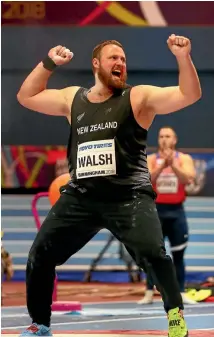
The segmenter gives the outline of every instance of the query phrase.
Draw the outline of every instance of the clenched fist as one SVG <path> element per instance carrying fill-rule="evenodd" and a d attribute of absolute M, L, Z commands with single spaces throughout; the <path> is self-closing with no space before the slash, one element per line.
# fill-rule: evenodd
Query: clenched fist
<path fill-rule="evenodd" d="M 63 65 L 68 63 L 73 58 L 74 54 L 68 49 L 67 48 L 60 45 L 53 48 L 49 51 L 48 55 L 53 61 L 56 65 Z"/>
<path fill-rule="evenodd" d="M 175 154 L 173 150 L 169 148 L 166 148 L 163 152 L 163 157 L 165 161 L 165 167 L 171 166 L 175 157 Z"/>
<path fill-rule="evenodd" d="M 169 48 L 174 55 L 179 57 L 180 56 L 186 56 L 190 54 L 191 48 L 191 43 L 189 39 L 185 37 L 181 36 L 177 36 L 174 34 L 173 34 L 168 38 L 167 43 Z"/>

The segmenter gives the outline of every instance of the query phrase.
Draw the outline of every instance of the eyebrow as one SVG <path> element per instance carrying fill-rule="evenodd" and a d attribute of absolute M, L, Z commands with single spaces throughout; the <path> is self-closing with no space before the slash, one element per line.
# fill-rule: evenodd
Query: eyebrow
<path fill-rule="evenodd" d="M 119 56 L 115 54 L 113 54 L 109 56 L 109 58 L 114 57 L 118 57 L 122 59 L 124 60 L 122 61 L 126 61 L 126 58 L 123 56 Z"/>

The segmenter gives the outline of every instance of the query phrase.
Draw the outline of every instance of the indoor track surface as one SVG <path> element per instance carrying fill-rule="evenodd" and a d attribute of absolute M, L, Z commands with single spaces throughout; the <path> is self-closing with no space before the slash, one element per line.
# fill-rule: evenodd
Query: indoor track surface
<path fill-rule="evenodd" d="M 84 304 L 81 312 L 74 313 L 64 312 L 54 312 L 52 318 L 52 328 L 54 336 L 61 336 L 65 337 L 70 335 L 74 336 L 83 337 L 95 335 L 101 337 L 107 334 L 112 337 L 132 337 L 139 335 L 146 337 L 156 336 L 161 337 L 167 336 L 167 319 L 161 302 L 155 302 L 151 305 L 138 306 L 135 302 L 125 302 L 119 302 L 98 303 L 88 304 Z M 184 311 L 189 330 L 189 337 L 209 337 L 214 336 L 214 303 L 201 303 L 196 305 L 186 305 Z M 7 337 L 18 336 L 20 332 L 24 330 L 31 323 L 27 313 L 26 307 L 2 307 L 2 334 L 8 334 Z"/>

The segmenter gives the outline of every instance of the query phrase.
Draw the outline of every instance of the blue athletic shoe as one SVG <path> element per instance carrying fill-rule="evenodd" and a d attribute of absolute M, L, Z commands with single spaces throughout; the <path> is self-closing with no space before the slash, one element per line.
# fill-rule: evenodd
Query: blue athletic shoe
<path fill-rule="evenodd" d="M 53 336 L 51 330 L 51 328 L 43 325 L 39 325 L 39 324 L 34 323 L 24 331 L 22 333 L 20 336 L 20 337 L 23 336 Z"/>

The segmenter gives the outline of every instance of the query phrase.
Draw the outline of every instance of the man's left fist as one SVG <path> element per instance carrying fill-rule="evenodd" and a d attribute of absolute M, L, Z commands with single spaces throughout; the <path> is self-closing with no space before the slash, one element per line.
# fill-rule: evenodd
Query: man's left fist
<path fill-rule="evenodd" d="M 174 55 L 179 57 L 180 56 L 185 56 L 190 54 L 191 50 L 191 43 L 189 39 L 185 37 L 181 36 L 178 36 L 174 34 L 173 34 L 168 38 L 167 43 L 169 48 Z"/>

